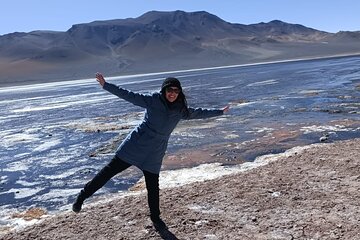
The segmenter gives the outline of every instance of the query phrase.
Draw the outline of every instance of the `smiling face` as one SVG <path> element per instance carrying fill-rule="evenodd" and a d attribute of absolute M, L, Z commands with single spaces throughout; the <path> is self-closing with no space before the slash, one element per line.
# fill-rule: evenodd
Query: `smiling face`
<path fill-rule="evenodd" d="M 178 96 L 181 91 L 179 88 L 175 87 L 168 87 L 167 86 L 165 95 L 168 102 L 169 101 L 171 103 L 175 101 L 176 101 L 176 100 Z"/>

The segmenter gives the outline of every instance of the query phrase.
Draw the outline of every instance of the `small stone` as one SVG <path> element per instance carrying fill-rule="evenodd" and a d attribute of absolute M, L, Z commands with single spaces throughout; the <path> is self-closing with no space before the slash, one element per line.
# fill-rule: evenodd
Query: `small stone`
<path fill-rule="evenodd" d="M 328 140 L 328 137 L 327 136 L 324 136 L 320 137 L 319 141 L 320 139 L 320 142 L 324 142 Z"/>
<path fill-rule="evenodd" d="M 274 192 L 270 195 L 273 197 L 279 197 L 280 196 L 280 192 Z"/>

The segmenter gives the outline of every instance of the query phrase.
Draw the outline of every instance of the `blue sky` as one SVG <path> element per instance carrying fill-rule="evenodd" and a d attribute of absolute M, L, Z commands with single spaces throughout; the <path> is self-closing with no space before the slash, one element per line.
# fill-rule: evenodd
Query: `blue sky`
<path fill-rule="evenodd" d="M 190 12 L 195 11 L 206 11 L 216 15 L 228 22 L 235 23 L 249 24 L 263 22 L 268 22 L 275 19 L 284 21 L 290 23 L 297 23 L 320 30 L 331 32 L 337 32 L 341 30 L 348 31 L 360 31 L 360 0 L 254 0 L 130 0 L 126 1 L 118 0 L 103 0 L 99 1 L 79 0 L 1 0 L 0 31 L 0 35 L 13 32 L 29 32 L 35 30 L 44 30 L 67 31 L 73 24 L 90 22 L 98 20 L 121 19 L 131 17 L 137 17 L 150 10 L 167 11 L 181 10 Z"/>

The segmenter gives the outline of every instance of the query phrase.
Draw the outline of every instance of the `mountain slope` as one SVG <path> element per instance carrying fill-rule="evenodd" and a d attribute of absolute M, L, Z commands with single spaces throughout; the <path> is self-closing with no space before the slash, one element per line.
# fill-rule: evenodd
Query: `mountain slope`
<path fill-rule="evenodd" d="M 15 81 L 49 79 L 62 79 L 93 76 L 94 68 L 110 74 L 134 73 L 167 70 L 177 70 L 187 68 L 213 66 L 299 57 L 353 52 L 360 51 L 359 43 L 360 32 L 342 32 L 335 34 L 320 31 L 296 24 L 291 24 L 275 20 L 268 23 L 262 23 L 246 25 L 229 23 L 209 13 L 203 11 L 190 13 L 181 11 L 168 12 L 150 11 L 137 18 L 133 18 L 94 22 L 74 25 L 66 32 L 38 31 L 27 33 L 14 33 L 0 36 L 0 71 L 4 73 L 0 78 L 0 83 L 6 83 L 11 84 Z M 342 49 L 341 44 L 345 39 L 347 43 Z M 337 48 L 333 50 L 331 44 L 335 44 Z"/>

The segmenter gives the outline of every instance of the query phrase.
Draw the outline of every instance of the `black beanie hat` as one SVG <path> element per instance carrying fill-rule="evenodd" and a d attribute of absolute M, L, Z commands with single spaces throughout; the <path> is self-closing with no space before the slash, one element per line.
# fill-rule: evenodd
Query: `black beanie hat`
<path fill-rule="evenodd" d="M 176 78 L 172 77 L 167 77 L 169 78 L 166 78 L 162 84 L 161 88 L 161 92 L 165 92 L 165 89 L 168 87 L 176 87 L 182 91 L 182 89 L 180 81 Z"/>

